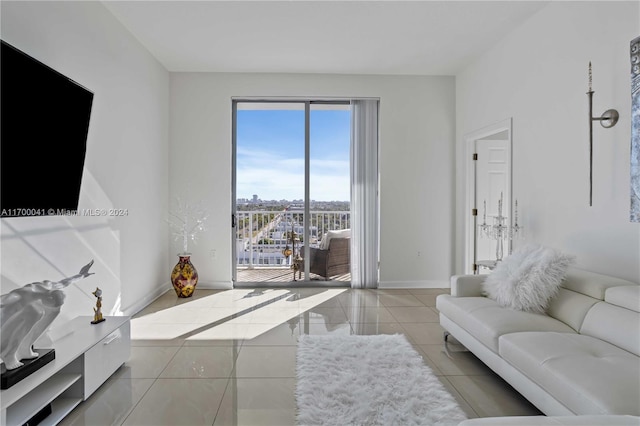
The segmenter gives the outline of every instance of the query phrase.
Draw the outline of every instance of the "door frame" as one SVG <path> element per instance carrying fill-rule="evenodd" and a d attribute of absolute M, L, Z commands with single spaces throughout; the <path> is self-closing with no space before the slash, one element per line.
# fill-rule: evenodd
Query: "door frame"
<path fill-rule="evenodd" d="M 506 208 L 506 212 L 508 219 L 506 225 L 511 226 L 513 201 L 512 192 L 512 120 L 511 117 L 468 133 L 464 136 L 465 150 L 465 160 L 467 179 L 466 178 L 464 221 L 465 223 L 465 256 L 464 273 L 469 274 L 477 273 L 477 269 L 474 267 L 477 247 L 476 235 L 477 220 L 478 216 L 473 214 L 473 209 L 477 209 L 476 190 L 476 164 L 473 158 L 475 151 L 475 145 L 478 140 L 486 139 L 492 136 L 507 131 L 507 186 L 506 190 L 509 202 L 509 204 Z M 506 243 L 506 253 L 511 253 L 511 241 L 509 238 Z"/>
<path fill-rule="evenodd" d="M 236 187 L 237 181 L 237 103 L 244 103 L 272 104 L 285 103 L 300 104 L 304 105 L 305 125 L 305 184 L 304 193 L 305 201 L 304 212 L 303 235 L 304 241 L 310 241 L 310 230 L 308 221 L 311 216 L 309 203 L 310 197 L 310 150 L 311 106 L 324 104 L 331 105 L 351 105 L 351 98 L 279 97 L 231 97 L 232 121 L 232 151 L 231 202 L 232 208 L 231 217 L 232 249 L 232 284 L 235 289 L 237 282 L 237 223 L 236 219 L 237 199 Z M 309 278 L 310 274 L 310 267 L 309 262 L 303 262 L 304 280 L 298 280 L 296 284 L 312 284 Z M 305 244 L 303 259 L 309 259 L 310 249 L 309 244 Z M 247 284 L 259 287 L 264 286 L 263 283 L 252 282 Z M 325 281 L 322 286 L 335 286 L 329 281 Z M 273 286 L 273 282 L 268 285 Z"/>

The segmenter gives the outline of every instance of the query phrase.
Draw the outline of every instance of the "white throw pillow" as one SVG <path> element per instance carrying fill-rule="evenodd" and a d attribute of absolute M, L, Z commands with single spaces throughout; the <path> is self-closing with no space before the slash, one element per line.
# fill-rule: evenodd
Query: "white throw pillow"
<path fill-rule="evenodd" d="M 560 284 L 565 277 L 569 266 L 574 262 L 575 257 L 561 252 L 557 250 L 537 244 L 528 244 L 518 249 L 498 263 L 494 269 L 483 282 L 483 289 L 488 298 L 492 299 L 502 306 L 517 310 L 538 313 L 545 313 L 549 300 L 557 294 Z"/>

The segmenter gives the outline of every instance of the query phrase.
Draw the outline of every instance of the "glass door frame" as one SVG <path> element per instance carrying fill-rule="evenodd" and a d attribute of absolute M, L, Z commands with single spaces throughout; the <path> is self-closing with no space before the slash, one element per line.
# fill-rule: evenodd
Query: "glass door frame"
<path fill-rule="evenodd" d="M 257 103 L 304 104 L 305 136 L 304 146 L 305 152 L 304 202 L 303 241 L 305 241 L 303 259 L 309 259 L 310 251 L 310 228 L 309 224 L 310 214 L 310 151 L 311 105 L 350 105 L 352 100 L 343 98 L 303 98 L 258 98 L 232 97 L 232 104 L 232 176 L 231 180 L 232 188 L 231 194 L 232 198 L 231 203 L 232 208 L 231 217 L 232 251 L 232 282 L 234 289 L 237 283 L 237 222 L 236 218 L 237 200 L 236 186 L 237 182 L 237 104 L 242 103 Z M 311 284 L 309 262 L 303 262 L 304 268 L 304 279 L 296 283 Z M 323 286 L 331 282 L 327 281 Z"/>

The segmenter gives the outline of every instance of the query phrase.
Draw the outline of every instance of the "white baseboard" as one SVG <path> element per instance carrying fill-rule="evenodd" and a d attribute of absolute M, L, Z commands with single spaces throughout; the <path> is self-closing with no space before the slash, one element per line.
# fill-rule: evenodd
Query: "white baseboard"
<path fill-rule="evenodd" d="M 232 281 L 199 281 L 195 289 L 219 289 L 228 290 L 233 289 L 233 285 Z"/>
<path fill-rule="evenodd" d="M 157 288 L 151 293 L 142 299 L 137 301 L 135 304 L 130 306 L 123 310 L 123 314 L 127 316 L 132 316 L 136 314 L 150 304 L 155 300 L 171 289 L 172 291 L 172 286 L 170 282 L 166 282 Z"/>
<path fill-rule="evenodd" d="M 420 288 L 450 288 L 450 284 L 449 280 L 421 280 L 417 281 L 380 281 L 378 289 L 397 289 Z"/>
<path fill-rule="evenodd" d="M 174 292 L 172 284 L 169 282 L 164 283 L 153 292 L 133 305 L 123 310 L 123 315 L 132 316 L 138 313 L 158 298 L 168 291 Z M 211 282 L 205 281 L 199 281 L 195 289 L 215 289 L 228 290 L 233 288 L 232 282 L 220 281 L 215 281 Z"/>

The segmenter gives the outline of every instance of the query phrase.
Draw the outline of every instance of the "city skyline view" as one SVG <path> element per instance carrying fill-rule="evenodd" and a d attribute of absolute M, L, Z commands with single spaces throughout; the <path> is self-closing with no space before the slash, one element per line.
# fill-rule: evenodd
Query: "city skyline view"
<path fill-rule="evenodd" d="M 280 200 L 304 200 L 305 154 L 304 150 L 305 140 L 304 110 L 298 109 L 301 104 L 291 104 L 293 109 L 237 109 L 236 158 L 236 198 L 252 200 L 254 195 L 265 201 Z M 350 201 L 350 109 L 314 109 L 312 104 L 310 115 L 310 199 L 317 201 Z"/>

